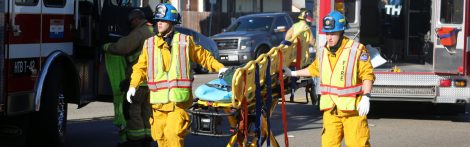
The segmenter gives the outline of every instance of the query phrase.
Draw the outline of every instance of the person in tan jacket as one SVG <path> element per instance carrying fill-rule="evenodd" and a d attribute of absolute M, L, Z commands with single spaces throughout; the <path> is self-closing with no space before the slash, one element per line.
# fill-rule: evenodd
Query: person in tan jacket
<path fill-rule="evenodd" d="M 152 24 L 147 22 L 144 12 L 139 9 L 130 10 L 128 17 L 132 31 L 126 36 L 122 37 L 115 43 L 108 43 L 104 45 L 103 49 L 105 52 L 105 61 L 114 97 L 115 114 L 114 124 L 120 128 L 120 137 L 123 142 L 119 145 L 141 144 L 143 146 L 147 146 L 151 140 L 149 119 L 151 114 L 150 104 L 148 99 L 149 93 L 145 83 L 141 84 L 139 90 L 135 96 L 133 97 L 134 103 L 130 104 L 124 101 L 124 96 L 123 92 L 127 91 L 127 85 L 129 85 L 129 81 L 132 70 L 132 66 L 136 61 L 142 50 L 143 41 L 148 38 L 154 35 L 153 27 Z"/>

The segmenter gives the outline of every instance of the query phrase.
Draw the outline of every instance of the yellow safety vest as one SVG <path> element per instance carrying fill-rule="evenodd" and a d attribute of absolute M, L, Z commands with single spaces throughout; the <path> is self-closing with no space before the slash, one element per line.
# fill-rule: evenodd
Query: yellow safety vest
<path fill-rule="evenodd" d="M 161 50 L 160 48 L 154 49 L 154 37 L 148 38 L 148 55 L 147 82 L 150 92 L 150 104 L 164 104 L 170 102 L 184 102 L 188 100 L 190 96 L 193 78 L 191 71 L 188 45 L 188 36 L 175 32 L 172 41 L 171 55 L 170 62 L 170 67 L 168 72 L 165 72 L 163 66 L 163 62 Z"/>
<path fill-rule="evenodd" d="M 355 110 L 355 103 L 357 94 L 362 94 L 362 82 L 358 83 L 357 78 L 358 63 L 360 58 L 361 52 L 359 49 L 360 43 L 352 40 L 349 40 L 345 46 L 336 63 L 336 65 L 332 65 L 328 59 L 327 49 L 323 48 L 319 50 L 319 67 L 321 83 L 320 86 L 321 97 L 320 102 L 320 109 L 325 110 L 332 109 L 336 104 L 337 109 L 344 111 L 350 111 Z"/>

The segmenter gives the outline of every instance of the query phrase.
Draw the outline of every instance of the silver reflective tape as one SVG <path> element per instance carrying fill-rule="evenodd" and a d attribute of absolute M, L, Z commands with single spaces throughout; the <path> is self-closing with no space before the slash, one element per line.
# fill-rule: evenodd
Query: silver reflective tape
<path fill-rule="evenodd" d="M 188 80 L 186 82 L 186 80 L 184 81 L 175 80 L 168 82 L 169 81 L 165 81 L 156 83 L 148 83 L 150 89 L 159 89 L 173 87 L 190 87 L 192 85 L 192 81 Z"/>
<path fill-rule="evenodd" d="M 179 54 L 180 60 L 179 58 L 180 62 L 180 67 L 182 70 L 181 77 L 183 78 L 187 78 L 187 73 L 186 56 L 188 56 L 185 51 L 186 45 L 186 37 L 185 35 L 180 33 L 179 40 L 179 46 L 180 56 Z"/>
<path fill-rule="evenodd" d="M 169 83 L 169 87 L 174 87 L 179 86 L 184 87 L 188 87 L 192 85 L 192 82 L 190 81 L 172 81 Z"/>
<path fill-rule="evenodd" d="M 348 62 L 348 66 L 347 64 L 345 83 L 346 81 L 346 87 L 352 86 L 352 78 L 354 73 L 353 72 L 355 62 L 359 59 L 356 59 L 355 61 L 355 57 L 358 50 L 359 43 L 355 41 L 353 41 L 353 43 L 350 49 L 350 52 Z"/>
<path fill-rule="evenodd" d="M 324 49 L 323 48 L 319 48 L 318 54 L 319 53 L 317 56 L 319 59 L 318 65 L 317 66 L 319 73 L 319 78 L 321 82 L 322 79 L 322 68 L 321 70 L 322 66 L 323 57 L 324 51 L 323 53 Z"/>
<path fill-rule="evenodd" d="M 155 85 L 157 89 L 162 88 L 169 87 L 169 85 L 171 85 L 166 82 L 163 82 L 159 83 L 155 84 Z"/>
<path fill-rule="evenodd" d="M 339 89 L 334 87 L 322 86 L 320 86 L 320 89 L 321 93 L 326 93 L 336 95 L 343 95 L 354 94 L 358 93 L 362 90 L 362 86 L 357 86 L 343 89 Z"/>
<path fill-rule="evenodd" d="M 155 60 L 154 59 L 154 48 L 153 50 L 154 42 L 154 37 L 152 37 L 148 39 L 147 44 L 148 55 L 147 66 L 148 81 L 150 82 L 154 81 L 154 68 L 156 64 L 151 65 L 151 63 L 157 61 Z"/>
<path fill-rule="evenodd" d="M 152 90 L 156 90 L 157 88 L 155 85 L 151 84 L 147 84 L 149 89 Z"/>

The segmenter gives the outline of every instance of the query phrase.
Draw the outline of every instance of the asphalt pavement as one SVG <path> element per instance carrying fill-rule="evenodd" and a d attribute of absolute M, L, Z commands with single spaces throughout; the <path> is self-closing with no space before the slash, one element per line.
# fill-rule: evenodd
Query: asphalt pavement
<path fill-rule="evenodd" d="M 373 146 L 388 147 L 445 147 L 449 146 L 456 147 L 466 147 L 470 146 L 470 118 L 468 113 L 453 114 L 451 110 L 454 106 L 439 106 L 437 107 L 432 104 L 428 104 L 408 102 L 372 102 L 369 117 L 369 125 L 371 132 L 371 137 L 370 141 Z M 67 146 L 74 147 L 82 147 L 86 146 L 95 147 L 112 147 L 117 145 L 119 141 L 118 134 L 118 129 L 112 125 L 113 107 L 111 103 L 94 102 L 81 109 L 75 109 L 77 105 L 69 105 L 67 140 Z M 297 147 L 312 147 L 321 146 L 321 140 L 322 120 L 321 113 L 310 104 L 286 103 L 286 113 L 287 117 L 289 146 Z M 229 137 L 215 137 L 188 135 L 185 140 L 185 146 L 190 147 L 209 146 L 213 147 L 226 146 Z M 284 146 L 284 136 L 282 126 L 281 111 L 281 105 L 279 103 L 271 119 L 272 123 L 272 130 L 281 146 Z M 196 75 L 195 87 L 198 85 L 216 77 L 216 74 L 209 74 L 205 75 Z M 305 101 L 305 96 L 303 89 L 299 89 L 296 93 L 295 101 Z M 154 142 L 153 146 L 157 146 Z"/>

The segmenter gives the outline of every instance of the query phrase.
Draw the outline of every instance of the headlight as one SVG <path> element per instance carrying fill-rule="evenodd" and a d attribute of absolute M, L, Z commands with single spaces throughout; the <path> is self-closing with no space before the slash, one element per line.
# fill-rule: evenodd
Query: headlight
<path fill-rule="evenodd" d="M 242 41 L 241 39 L 240 46 L 240 47 L 242 50 L 252 46 L 254 44 L 254 40 L 244 39 Z"/>

